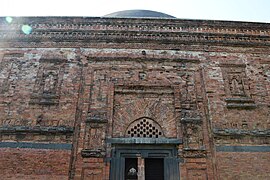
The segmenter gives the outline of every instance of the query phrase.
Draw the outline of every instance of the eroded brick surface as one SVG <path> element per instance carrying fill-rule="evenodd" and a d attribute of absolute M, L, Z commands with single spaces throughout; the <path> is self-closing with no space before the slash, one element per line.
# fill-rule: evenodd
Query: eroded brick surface
<path fill-rule="evenodd" d="M 2 18 L 0 25 L 0 65 L 0 143 L 0 176 L 7 179 L 109 179 L 111 163 L 116 146 L 109 140 L 117 138 L 127 139 L 153 137 L 169 140 L 179 140 L 175 157 L 179 159 L 180 179 L 269 179 L 269 173 L 270 83 L 269 24 L 232 22 L 179 20 L 168 20 L 85 18 L 23 18 L 8 25 Z M 28 21 L 34 29 L 30 36 L 19 33 L 21 24 Z M 144 168 L 142 159 L 140 159 L 140 169 Z"/>
<path fill-rule="evenodd" d="M 252 153 L 248 152 L 238 153 L 226 153 L 222 152 L 224 153 L 217 153 L 217 159 L 219 178 L 222 179 L 252 179 L 256 179 L 260 180 L 269 179 L 270 170 L 269 165 L 270 153 Z"/>
<path fill-rule="evenodd" d="M 2 148 L 0 148 L 0 159 L 1 179 L 60 179 L 68 179 L 68 169 L 69 165 L 70 151 L 56 150 L 26 149 Z"/>

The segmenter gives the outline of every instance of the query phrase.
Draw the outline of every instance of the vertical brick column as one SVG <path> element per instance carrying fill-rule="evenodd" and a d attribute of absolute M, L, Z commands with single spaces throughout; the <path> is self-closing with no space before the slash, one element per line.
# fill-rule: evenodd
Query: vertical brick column
<path fill-rule="evenodd" d="M 145 167 L 144 158 L 140 157 L 138 159 L 138 180 L 145 180 Z"/>

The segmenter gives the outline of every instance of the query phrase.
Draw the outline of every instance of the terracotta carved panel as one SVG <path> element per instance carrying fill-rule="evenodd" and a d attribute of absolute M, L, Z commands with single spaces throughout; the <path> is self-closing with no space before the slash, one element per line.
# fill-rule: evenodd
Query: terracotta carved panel
<path fill-rule="evenodd" d="M 17 86 L 15 85 L 17 78 L 19 72 L 20 74 L 20 72 L 22 68 L 22 62 L 21 64 L 22 59 L 21 58 L 25 55 L 22 53 L 6 53 L 8 54 L 4 54 L 1 61 L 0 62 L 0 74 L 1 72 L 0 81 L 0 94 L 2 94 L 6 93 L 10 90 L 11 86 L 13 88 L 11 90 L 15 88 Z M 10 93 L 12 93 L 11 91 Z"/>
<path fill-rule="evenodd" d="M 180 138 L 184 140 L 185 147 L 194 150 L 201 150 L 203 146 L 203 139 L 201 114 L 198 107 L 198 103 L 201 99 L 200 88 L 199 70 L 196 64 L 192 64 L 181 62 L 166 62 L 166 64 L 161 64 L 158 62 L 146 62 L 142 63 L 134 61 L 125 61 L 125 64 L 121 61 L 96 61 L 91 59 L 91 65 L 89 69 L 90 94 L 89 100 L 88 119 L 85 132 L 85 150 L 88 148 L 94 151 L 94 147 L 88 146 L 89 142 L 94 142 L 93 138 L 95 133 L 99 132 L 102 138 L 105 135 L 97 130 L 92 129 L 93 122 L 100 124 L 100 130 L 106 132 L 105 138 L 137 137 L 150 137 L 150 127 L 143 132 L 144 128 L 142 126 L 142 132 L 135 129 L 139 127 L 137 120 L 148 119 L 157 124 L 159 128 L 154 127 L 158 137 L 175 138 Z M 105 144 L 97 143 L 101 149 L 105 147 Z M 105 142 L 100 139 L 99 142 Z"/>
<path fill-rule="evenodd" d="M 251 97 L 249 89 L 250 89 L 247 76 L 245 71 L 245 67 L 247 67 L 243 64 L 221 64 L 222 73 L 224 82 L 224 86 L 226 95 L 226 99 L 225 99 L 228 108 L 243 108 L 248 109 L 257 107 Z"/>
<path fill-rule="evenodd" d="M 59 103 L 60 91 L 64 73 L 65 59 L 54 58 L 50 59 L 44 58 L 45 59 L 40 59 L 40 64 L 35 84 L 33 93 L 31 97 L 30 103 L 32 104 L 47 105 L 56 105 Z"/>
<path fill-rule="evenodd" d="M 128 87 L 116 87 L 115 92 L 114 98 L 113 133 L 113 137 L 124 137 L 124 132 L 130 125 L 134 121 L 141 118 L 145 117 L 145 119 L 152 119 L 162 127 L 162 130 L 157 124 L 155 130 L 159 131 L 155 135 L 159 136 L 163 135 L 164 130 L 164 137 L 176 137 L 176 121 L 174 107 L 174 90 L 170 87 L 146 86 L 132 86 Z M 129 133 L 137 136 L 141 135 L 134 131 L 134 133 Z M 150 126 L 154 125 L 154 123 L 148 121 Z M 144 136 L 150 136 L 150 134 L 146 134 Z M 141 133 L 143 138 L 144 132 Z M 142 122 L 142 126 L 146 123 Z M 133 128 L 137 127 L 135 124 Z M 131 132 L 131 126 L 129 130 Z M 150 133 L 150 128 L 148 132 Z M 151 127 L 151 131 L 153 130 Z"/>
<path fill-rule="evenodd" d="M 222 71 L 225 84 L 225 90 L 228 97 L 249 97 L 248 86 L 247 77 L 245 71 L 245 66 L 243 65 L 237 65 L 227 64 L 223 64 L 222 67 Z"/>

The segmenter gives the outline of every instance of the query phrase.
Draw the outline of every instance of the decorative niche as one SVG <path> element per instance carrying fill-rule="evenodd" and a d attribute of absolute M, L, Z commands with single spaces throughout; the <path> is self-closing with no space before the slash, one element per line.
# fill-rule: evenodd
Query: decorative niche
<path fill-rule="evenodd" d="M 245 70 L 246 65 L 244 64 L 221 64 L 220 66 L 222 70 L 223 79 L 225 83 L 225 90 L 226 96 L 225 100 L 227 108 L 230 109 L 235 109 L 233 108 L 240 109 L 252 109 L 256 107 L 256 105 L 253 99 L 251 98 L 249 90 L 249 85 L 247 76 Z"/>
<path fill-rule="evenodd" d="M 57 105 L 59 102 L 60 92 L 63 79 L 64 72 L 64 68 L 66 60 L 63 58 L 58 58 L 44 58 L 40 59 L 40 64 L 35 83 L 34 90 L 31 97 L 30 104 L 47 105 Z"/>
<path fill-rule="evenodd" d="M 108 120 L 107 117 L 107 112 L 102 109 L 90 109 L 88 113 L 88 116 L 86 120 L 85 133 L 84 143 L 84 147 L 81 152 L 81 156 L 84 158 L 94 158 L 92 157 L 98 158 L 105 157 L 105 148 L 104 143 L 105 137 L 105 133 Z"/>
<path fill-rule="evenodd" d="M 15 85 L 16 81 L 13 79 L 18 79 L 13 77 L 16 76 L 21 73 L 20 72 L 22 68 L 21 61 L 23 61 L 24 53 L 22 52 L 9 52 L 2 55 L 0 53 L 0 72 L 2 77 L 0 79 L 0 95 L 2 94 L 9 93 L 9 92 L 11 88 L 9 87 L 13 87 L 17 86 Z"/>

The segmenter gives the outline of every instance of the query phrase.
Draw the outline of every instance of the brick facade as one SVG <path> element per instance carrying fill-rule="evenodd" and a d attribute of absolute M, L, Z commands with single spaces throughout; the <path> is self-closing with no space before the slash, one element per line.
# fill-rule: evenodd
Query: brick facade
<path fill-rule="evenodd" d="M 17 18 L 11 23 L 5 22 L 4 18 L 0 18 L 0 175 L 6 179 L 119 179 L 114 171 L 121 159 L 129 157 L 124 153 L 137 151 L 139 179 L 143 179 L 146 172 L 144 165 L 146 160 L 154 155 L 160 158 L 164 164 L 164 174 L 172 179 L 190 180 L 205 179 L 270 179 L 270 137 L 270 24 L 259 23 L 166 19 L 85 18 L 51 17 L 34 17 L 32 18 Z M 25 34 L 19 30 L 23 24 L 27 24 L 33 28 L 31 34 Z"/>
<path fill-rule="evenodd" d="M 68 175 L 69 161 L 71 152 L 67 150 L 57 150 L 37 149 L 19 148 L 21 149 L 15 148 L 0 148 L 1 174 L 1 179 L 49 179 L 53 180 L 55 179 L 59 180 L 64 179 L 68 179 Z"/>

